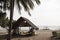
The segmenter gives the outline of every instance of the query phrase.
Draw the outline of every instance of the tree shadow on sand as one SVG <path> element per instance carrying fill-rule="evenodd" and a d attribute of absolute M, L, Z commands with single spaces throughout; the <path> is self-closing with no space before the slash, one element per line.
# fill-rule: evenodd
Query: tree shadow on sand
<path fill-rule="evenodd" d="M 16 34 L 12 35 L 11 39 L 12 37 L 12 39 L 16 38 L 20 38 L 29 37 L 36 36 L 34 35 L 29 34 L 25 35 Z M 2 40 L 6 40 L 8 37 L 8 35 L 0 35 L 0 39 Z"/>

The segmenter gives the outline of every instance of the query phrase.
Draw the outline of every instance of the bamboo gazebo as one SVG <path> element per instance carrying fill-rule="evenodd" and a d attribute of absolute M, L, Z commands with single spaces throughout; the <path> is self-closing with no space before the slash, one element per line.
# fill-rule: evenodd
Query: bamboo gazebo
<path fill-rule="evenodd" d="M 12 28 L 14 29 L 17 29 L 19 27 L 31 27 L 28 32 L 30 34 L 34 34 L 34 30 L 36 30 L 40 29 L 29 20 L 27 18 L 21 17 L 14 23 Z M 13 31 L 17 32 L 15 30 Z"/>

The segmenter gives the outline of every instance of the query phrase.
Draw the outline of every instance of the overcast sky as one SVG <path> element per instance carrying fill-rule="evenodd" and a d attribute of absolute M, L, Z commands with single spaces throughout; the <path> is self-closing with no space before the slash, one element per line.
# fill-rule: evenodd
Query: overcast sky
<path fill-rule="evenodd" d="M 60 26 L 60 0 L 40 0 L 41 2 L 42 3 L 38 6 L 36 3 L 34 9 L 32 10 L 30 10 L 32 16 L 29 16 L 28 13 L 23 10 L 21 11 L 21 15 L 18 13 L 17 7 L 14 8 L 14 18 L 12 19 L 16 20 L 21 16 L 25 17 L 32 21 L 34 24 L 41 26 Z M 9 13 L 8 16 L 9 18 Z"/>

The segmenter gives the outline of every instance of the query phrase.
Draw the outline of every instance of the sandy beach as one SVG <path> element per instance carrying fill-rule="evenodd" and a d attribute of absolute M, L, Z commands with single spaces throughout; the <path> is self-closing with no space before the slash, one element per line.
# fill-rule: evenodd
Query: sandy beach
<path fill-rule="evenodd" d="M 38 33 L 34 36 L 27 37 L 23 37 L 21 38 L 22 37 L 12 38 L 12 40 L 50 40 L 50 38 L 52 35 L 52 31 L 50 30 L 41 30 L 36 32 Z"/>
<path fill-rule="evenodd" d="M 34 36 L 21 38 L 14 38 L 11 40 L 50 40 L 50 38 L 52 35 L 52 31 L 50 30 L 41 30 L 37 32 L 38 34 Z"/>

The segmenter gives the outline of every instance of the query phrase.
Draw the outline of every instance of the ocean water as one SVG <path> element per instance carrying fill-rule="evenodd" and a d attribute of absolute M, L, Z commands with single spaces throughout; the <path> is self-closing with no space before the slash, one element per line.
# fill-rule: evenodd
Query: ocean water
<path fill-rule="evenodd" d="M 36 26 L 40 29 L 45 29 L 56 30 L 60 30 L 60 26 Z M 29 27 L 21 27 L 22 30 L 29 30 Z"/>
<path fill-rule="evenodd" d="M 44 29 L 55 30 L 60 30 L 60 26 L 36 26 L 40 29 Z M 19 29 L 24 30 L 29 30 L 31 28 L 27 27 L 22 27 Z"/>
<path fill-rule="evenodd" d="M 60 26 L 39 26 L 39 29 L 45 29 L 56 30 L 60 30 Z"/>

